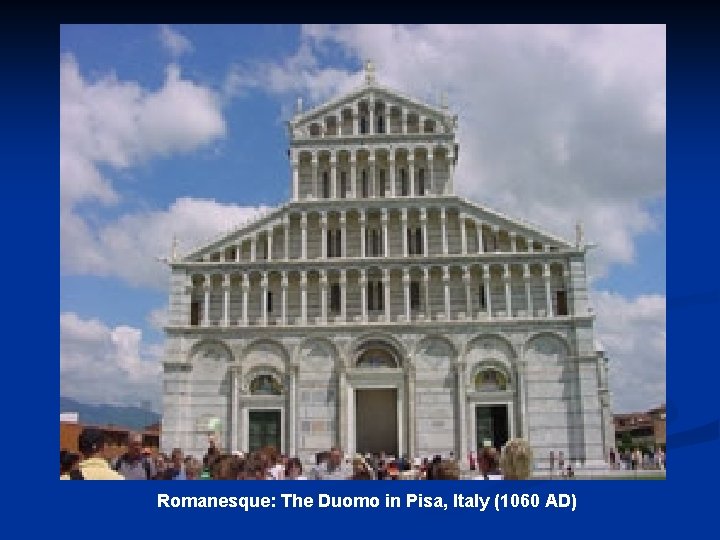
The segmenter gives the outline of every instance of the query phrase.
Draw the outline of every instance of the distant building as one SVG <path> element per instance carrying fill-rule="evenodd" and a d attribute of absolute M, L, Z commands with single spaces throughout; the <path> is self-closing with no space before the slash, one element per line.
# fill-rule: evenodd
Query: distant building
<path fill-rule="evenodd" d="M 666 444 L 666 405 L 662 405 L 644 412 L 637 412 L 614 415 L 614 421 L 616 446 L 624 448 L 631 447 L 643 447 L 664 448 Z"/>
<path fill-rule="evenodd" d="M 101 429 L 105 433 L 106 457 L 114 457 L 124 452 L 127 447 L 130 432 L 138 432 L 142 434 L 143 442 L 143 447 L 151 449 L 154 453 L 158 450 L 160 438 L 160 424 L 155 424 L 138 430 L 122 426 L 86 424 L 80 423 L 76 412 L 73 417 L 61 412 L 60 425 L 60 449 L 79 453 L 78 442 L 79 436 L 83 429 L 90 427 Z"/>

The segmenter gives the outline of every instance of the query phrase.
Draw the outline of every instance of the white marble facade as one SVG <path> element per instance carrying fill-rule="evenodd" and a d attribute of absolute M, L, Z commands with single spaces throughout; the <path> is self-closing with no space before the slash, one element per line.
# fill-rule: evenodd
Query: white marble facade
<path fill-rule="evenodd" d="M 550 451 L 563 451 L 566 459 L 588 466 L 601 463 L 613 441 L 606 357 L 594 347 L 594 316 L 588 304 L 583 233 L 573 243 L 453 194 L 453 176 L 459 148 L 454 138 L 458 120 L 445 105 L 431 106 L 377 84 L 370 67 L 362 88 L 305 112 L 301 103 L 289 123 L 292 200 L 269 214 L 184 256 L 172 255 L 167 345 L 164 363 L 162 450 L 178 446 L 197 456 L 205 451 L 208 433 L 215 432 L 226 450 L 245 450 L 272 442 L 284 452 L 310 461 L 315 453 L 337 445 L 350 454 L 371 449 L 373 429 L 382 430 L 389 452 L 419 457 L 453 453 L 463 459 L 490 437 L 494 445 L 511 436 L 529 437 L 540 468 L 547 466 Z"/>

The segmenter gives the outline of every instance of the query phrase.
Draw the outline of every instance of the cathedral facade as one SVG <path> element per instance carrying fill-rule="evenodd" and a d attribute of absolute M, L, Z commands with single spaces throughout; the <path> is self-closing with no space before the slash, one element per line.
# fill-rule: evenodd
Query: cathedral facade
<path fill-rule="evenodd" d="M 501 446 L 511 437 L 526 437 L 534 448 L 537 468 L 547 468 L 551 451 L 587 468 L 601 463 L 614 441 L 605 355 L 594 347 L 594 315 L 588 303 L 583 234 L 571 242 L 454 194 L 453 179 L 460 148 L 456 141 L 457 118 L 443 102 L 436 107 L 377 84 L 370 65 L 361 88 L 305 112 L 299 105 L 289 124 L 292 200 L 227 235 L 180 257 L 173 254 L 163 382 L 162 450 L 181 447 L 189 454 L 202 455 L 213 432 L 223 449 L 249 451 L 269 445 L 310 462 L 316 453 L 337 446 L 349 454 L 375 452 L 416 457 L 451 454 L 465 461 L 468 453 L 486 445 Z"/>

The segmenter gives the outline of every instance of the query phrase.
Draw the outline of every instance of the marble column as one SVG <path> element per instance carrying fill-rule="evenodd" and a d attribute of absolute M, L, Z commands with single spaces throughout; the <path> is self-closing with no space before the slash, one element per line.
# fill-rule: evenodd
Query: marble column
<path fill-rule="evenodd" d="M 505 264 L 504 267 L 503 277 L 505 292 L 505 300 L 506 316 L 509 318 L 513 316 L 512 308 L 511 281 L 511 274 L 509 265 Z"/>
<path fill-rule="evenodd" d="M 289 216 L 286 214 L 283 218 L 284 238 L 283 236 L 284 242 L 284 257 L 286 261 L 290 259 L 289 250 L 289 233 L 290 229 L 289 224 Z"/>
<path fill-rule="evenodd" d="M 293 179 L 292 190 L 292 194 L 293 200 L 299 200 L 299 163 L 295 158 L 292 162 L 292 175 Z"/>
<path fill-rule="evenodd" d="M 407 208 L 401 208 L 401 227 L 402 231 L 403 253 L 403 257 L 408 257 L 408 217 Z"/>
<path fill-rule="evenodd" d="M 427 222 L 427 212 L 426 208 L 421 208 L 420 213 L 420 219 L 422 228 L 423 244 L 423 256 L 429 256 L 428 245 L 428 238 L 427 229 L 428 231 Z"/>
<path fill-rule="evenodd" d="M 204 295 L 203 318 L 203 326 L 209 326 L 210 322 L 209 314 L 210 310 L 210 296 L 211 288 L 210 277 L 208 274 L 205 279 L 204 290 Z"/>
<path fill-rule="evenodd" d="M 410 197 L 415 197 L 415 175 L 414 152 L 412 148 L 408 154 L 408 164 L 409 186 L 409 191 Z"/>
<path fill-rule="evenodd" d="M 262 325 L 267 327 L 268 321 L 268 276 L 267 272 L 263 272 L 261 281 L 262 301 L 261 299 L 262 313 Z"/>
<path fill-rule="evenodd" d="M 382 229 L 383 243 L 383 256 L 388 258 L 389 254 L 388 228 L 388 213 L 387 209 L 382 209 L 381 218 Z"/>
<path fill-rule="evenodd" d="M 471 280 L 471 276 L 470 271 L 468 266 L 463 266 L 463 281 L 465 286 L 466 300 L 466 313 L 468 318 L 472 319 L 472 299 Z"/>
<path fill-rule="evenodd" d="M 307 229 L 308 227 L 307 212 L 303 211 L 301 215 L 301 259 L 306 261 L 307 257 Z"/>
<path fill-rule="evenodd" d="M 249 286 L 249 273 L 244 273 L 242 277 L 242 321 L 244 326 L 249 326 L 248 313 L 248 308 Z"/>
<path fill-rule="evenodd" d="M 322 211 L 320 215 L 321 229 L 321 251 L 320 258 L 325 260 L 328 256 L 328 246 L 327 242 L 328 222 L 327 213 Z"/>
<path fill-rule="evenodd" d="M 434 163 L 433 149 L 429 148 L 427 152 L 427 158 L 428 180 L 428 184 L 426 187 L 426 193 L 435 194 L 434 185 L 434 177 L 433 173 Z"/>
<path fill-rule="evenodd" d="M 532 283 L 532 276 L 531 276 L 529 264 L 523 264 L 523 273 L 525 289 L 526 298 L 526 302 L 528 317 L 534 317 L 534 311 L 531 285 Z"/>
<path fill-rule="evenodd" d="M 432 315 L 431 310 L 430 298 L 429 293 L 429 270 L 426 266 L 423 269 L 423 278 L 425 309 L 426 319 L 430 320 Z"/>
<path fill-rule="evenodd" d="M 447 229 L 446 224 L 446 211 L 445 207 L 441 207 L 441 227 L 442 249 L 442 253 L 447 256 L 448 253 Z"/>
<path fill-rule="evenodd" d="M 321 270 L 320 274 L 320 278 L 319 289 L 321 300 L 321 319 L 323 324 L 327 324 L 328 319 L 327 316 L 327 303 L 328 279 L 326 270 Z"/>
<path fill-rule="evenodd" d="M 476 220 L 476 228 L 477 244 L 478 242 L 477 249 L 477 254 L 484 254 L 483 235 L 483 222 L 479 220 Z"/>
<path fill-rule="evenodd" d="M 347 283 L 346 270 L 342 269 L 340 272 L 340 288 L 341 296 L 340 300 L 341 306 L 341 318 L 342 322 L 347 322 L 347 308 L 346 304 L 347 292 Z"/>
<path fill-rule="evenodd" d="M 388 161 L 389 176 L 390 188 L 390 196 L 395 198 L 396 194 L 396 189 L 395 182 L 396 184 L 395 164 L 395 160 L 390 157 Z"/>
<path fill-rule="evenodd" d="M 383 271 L 383 286 L 385 319 L 388 324 L 391 320 L 391 316 L 390 303 L 391 298 L 390 291 L 390 278 L 389 271 L 386 267 Z"/>
<path fill-rule="evenodd" d="M 222 325 L 225 327 L 229 326 L 229 320 L 228 316 L 229 312 L 230 294 L 230 276 L 226 274 L 223 277 L 222 287 L 223 293 L 222 314 Z"/>
<path fill-rule="evenodd" d="M 347 234 L 346 217 L 346 213 L 343 209 L 340 214 L 341 238 L 341 250 L 340 257 L 345 258 L 347 257 Z"/>
<path fill-rule="evenodd" d="M 410 315 L 411 315 L 410 287 L 410 280 L 409 269 L 406 267 L 404 267 L 402 280 L 403 280 L 404 295 L 405 309 L 405 319 L 408 323 L 411 319 Z"/>
<path fill-rule="evenodd" d="M 543 275 L 545 287 L 546 303 L 546 317 L 553 317 L 552 295 L 551 288 L 551 277 L 549 264 L 545 263 L 543 269 Z"/>
<path fill-rule="evenodd" d="M 444 285 L 444 298 L 445 316 L 445 320 L 450 320 L 451 311 L 450 308 L 450 278 L 449 267 L 443 265 L 442 273 L 442 277 Z"/>
<path fill-rule="evenodd" d="M 464 465 L 466 463 L 468 450 L 467 437 L 466 406 L 467 401 L 466 394 L 467 390 L 466 381 L 466 363 L 459 359 L 455 365 L 457 377 L 457 417 L 459 425 L 457 426 L 458 430 L 458 445 L 457 454 L 459 462 Z"/>
<path fill-rule="evenodd" d="M 488 318 L 492 318 L 492 314 L 491 283 L 491 277 L 490 266 L 486 264 L 487 265 L 483 265 L 483 284 L 485 292 L 486 308 Z"/>
<path fill-rule="evenodd" d="M 367 303 L 367 278 L 365 269 L 361 269 L 360 274 L 361 301 L 361 308 L 362 322 L 367 322 L 368 318 Z"/>
<path fill-rule="evenodd" d="M 308 320 L 307 317 L 307 272 L 303 270 L 300 276 L 301 300 L 301 323 L 303 326 L 307 325 Z"/>
<path fill-rule="evenodd" d="M 367 257 L 366 240 L 366 213 L 365 209 L 361 209 L 359 214 L 360 234 L 360 244 L 361 250 L 360 257 Z"/>
<path fill-rule="evenodd" d="M 408 458 L 412 460 L 417 457 L 416 452 L 416 406 L 415 402 L 416 398 L 415 383 L 415 366 L 411 363 L 406 367 L 407 389 L 407 405 L 408 413 L 407 417 L 408 431 Z"/>
<path fill-rule="evenodd" d="M 239 435 L 238 431 L 239 425 L 238 419 L 240 411 L 239 410 L 239 373 L 238 366 L 230 366 L 230 371 L 232 387 L 232 400 L 231 423 L 231 451 L 233 452 L 238 450 L 238 441 Z"/>
<path fill-rule="evenodd" d="M 283 326 L 287 324 L 287 301 L 288 279 L 287 271 L 283 271 L 281 279 L 282 296 L 281 301 L 281 323 Z"/>
<path fill-rule="evenodd" d="M 461 252 L 463 255 L 467 255 L 467 242 L 466 219 L 466 214 L 462 212 L 459 215 L 459 223 L 461 235 Z"/>

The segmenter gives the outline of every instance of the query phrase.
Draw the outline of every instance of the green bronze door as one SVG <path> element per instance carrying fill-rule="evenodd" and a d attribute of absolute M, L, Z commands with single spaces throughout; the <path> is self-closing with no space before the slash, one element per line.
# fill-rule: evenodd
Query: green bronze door
<path fill-rule="evenodd" d="M 255 451 L 265 447 L 274 447 L 279 453 L 281 450 L 281 412 L 278 410 L 251 410 L 249 413 L 249 451 Z"/>

